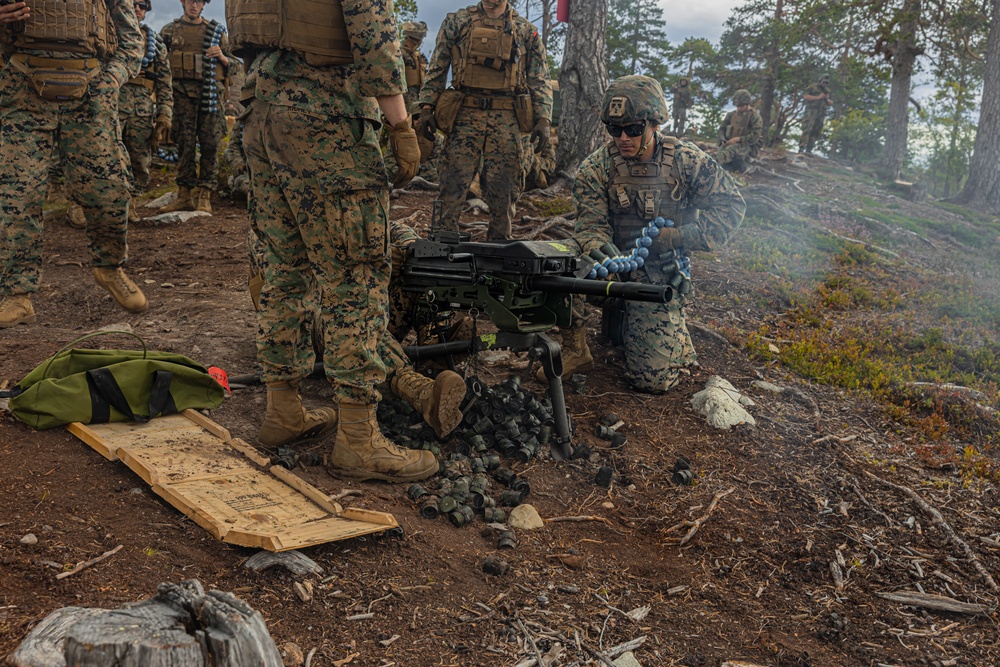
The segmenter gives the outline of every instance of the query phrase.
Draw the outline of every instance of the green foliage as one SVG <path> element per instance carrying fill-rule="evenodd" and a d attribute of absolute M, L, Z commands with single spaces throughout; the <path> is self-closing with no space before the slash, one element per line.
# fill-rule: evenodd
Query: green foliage
<path fill-rule="evenodd" d="M 418 12 L 417 0 L 396 0 L 393 4 L 393 9 L 400 23 L 407 21 L 416 20 Z"/>
<path fill-rule="evenodd" d="M 643 74 L 664 82 L 669 74 L 666 62 L 670 45 L 666 37 L 664 9 L 654 0 L 610 0 L 607 24 L 607 54 L 610 80 L 626 75 Z"/>
<path fill-rule="evenodd" d="M 863 109 L 851 109 L 839 117 L 830 120 L 827 124 L 827 140 L 831 146 L 831 152 L 841 158 L 861 163 L 870 163 L 881 157 L 885 125 L 885 106 L 879 112 L 873 113 Z"/>

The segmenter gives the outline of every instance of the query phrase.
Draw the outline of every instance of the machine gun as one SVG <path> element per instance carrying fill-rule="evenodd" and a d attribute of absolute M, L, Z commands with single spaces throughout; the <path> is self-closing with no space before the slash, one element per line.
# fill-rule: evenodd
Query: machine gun
<path fill-rule="evenodd" d="M 553 456 L 558 459 L 570 458 L 572 452 L 569 422 L 566 412 L 562 380 L 562 363 L 559 345 L 544 333 L 555 326 L 570 326 L 572 316 L 572 294 L 662 303 L 670 302 L 674 289 L 669 286 L 587 279 L 579 276 L 590 272 L 593 265 L 579 265 L 574 250 L 565 244 L 553 241 L 470 242 L 468 234 L 456 232 L 436 232 L 428 239 L 419 239 L 409 246 L 410 251 L 403 268 L 403 290 L 421 294 L 417 309 L 417 322 L 433 322 L 439 313 L 456 309 L 484 311 L 500 331 L 475 337 L 470 341 L 454 341 L 406 348 L 407 355 L 415 361 L 449 355 L 495 349 L 527 351 L 532 359 L 540 360 L 548 381 L 554 420 Z"/>

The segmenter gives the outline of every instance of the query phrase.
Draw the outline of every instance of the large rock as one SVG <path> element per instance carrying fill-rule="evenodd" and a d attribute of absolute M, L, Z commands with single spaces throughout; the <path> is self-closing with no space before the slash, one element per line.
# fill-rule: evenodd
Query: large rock
<path fill-rule="evenodd" d="M 748 424 L 755 425 L 756 421 L 743 406 L 750 406 L 754 405 L 752 400 L 744 396 L 729 382 L 718 376 L 712 376 L 706 383 L 706 388 L 692 397 L 692 405 L 694 409 L 705 416 L 708 423 L 714 427 L 726 430 L 737 424 Z"/>
<path fill-rule="evenodd" d="M 510 513 L 507 523 L 511 528 L 527 530 L 534 530 L 544 527 L 544 522 L 539 515 L 537 511 L 532 505 L 527 504 L 523 504 L 514 508 Z"/>

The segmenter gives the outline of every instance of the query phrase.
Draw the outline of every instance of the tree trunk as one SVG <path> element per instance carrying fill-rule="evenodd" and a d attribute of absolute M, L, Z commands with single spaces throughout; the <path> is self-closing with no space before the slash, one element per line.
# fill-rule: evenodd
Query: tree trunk
<path fill-rule="evenodd" d="M 1000 214 L 1000 25 L 1000 0 L 992 0 L 992 20 L 990 24 L 980 116 L 969 171 L 969 176 L 964 188 L 954 200 Z"/>
<path fill-rule="evenodd" d="M 570 12 L 562 65 L 559 78 L 561 106 L 562 110 L 557 151 L 557 169 L 573 177 L 581 161 L 599 146 L 603 138 L 603 130 L 599 118 L 601 101 L 608 84 L 605 41 L 608 5 L 606 0 L 570 0 Z"/>
<path fill-rule="evenodd" d="M 906 154 L 908 133 L 908 110 L 912 75 L 916 58 L 924 50 L 916 44 L 917 30 L 921 12 L 921 0 L 905 0 L 901 13 L 899 24 L 899 37 L 893 46 L 892 74 L 885 148 L 879 167 L 880 174 L 889 179 L 895 179 L 899 177 Z"/>
<path fill-rule="evenodd" d="M 779 33 L 779 27 L 783 19 L 783 0 L 776 0 L 772 29 L 774 36 L 766 54 L 767 68 L 763 83 L 761 102 L 760 107 L 765 145 L 770 146 L 777 145 L 777 132 L 769 134 L 769 129 L 772 123 L 772 114 L 774 110 L 774 97 L 778 66 L 780 62 Z"/>

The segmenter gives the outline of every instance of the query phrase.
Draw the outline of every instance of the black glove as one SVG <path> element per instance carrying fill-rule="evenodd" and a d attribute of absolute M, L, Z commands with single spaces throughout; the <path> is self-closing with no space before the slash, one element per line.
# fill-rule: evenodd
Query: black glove
<path fill-rule="evenodd" d="M 551 120 L 544 118 L 539 118 L 536 122 L 532 130 L 530 138 L 530 142 L 535 144 L 535 152 L 540 154 L 548 144 L 550 139 L 550 133 L 549 129 L 551 124 Z"/>
<path fill-rule="evenodd" d="M 434 115 L 434 109 L 430 107 L 423 108 L 419 117 L 419 123 L 422 134 L 433 143 L 438 127 Z"/>

